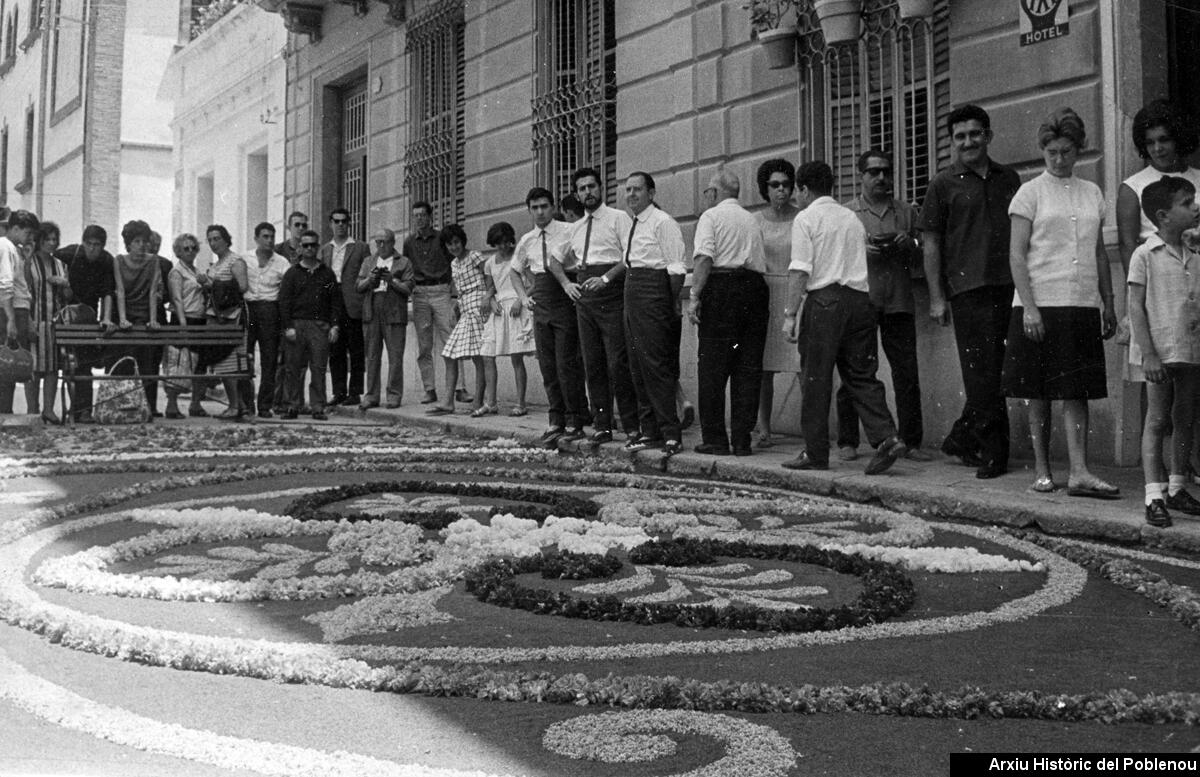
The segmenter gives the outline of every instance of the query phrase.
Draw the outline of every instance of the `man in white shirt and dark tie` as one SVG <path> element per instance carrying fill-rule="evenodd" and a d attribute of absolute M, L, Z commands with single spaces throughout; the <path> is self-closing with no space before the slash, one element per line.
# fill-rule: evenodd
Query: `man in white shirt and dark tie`
<path fill-rule="evenodd" d="M 566 283 L 563 288 L 575 303 L 588 393 L 591 404 L 594 432 L 591 439 L 597 443 L 611 441 L 615 414 L 619 410 L 619 427 L 629 435 L 638 427 L 637 401 L 630 372 L 624 326 L 624 257 L 627 237 L 633 222 L 624 211 L 608 207 L 604 202 L 600 174 L 592 168 L 581 168 L 572 175 L 575 193 L 584 206 L 586 216 L 572 225 L 570 250 L 578 267 L 578 283 Z"/>
<path fill-rule="evenodd" d="M 587 422 L 586 399 L 582 364 L 580 360 L 578 326 L 574 304 L 564 289 L 563 283 L 574 283 L 577 277 L 574 266 L 567 254 L 571 224 L 553 219 L 554 198 L 550 190 L 536 186 L 527 193 L 526 204 L 534 220 L 534 227 L 518 241 L 510 266 L 515 288 L 523 303 L 533 311 L 537 358 L 549 404 L 549 425 L 539 442 L 552 447 L 571 428 L 576 439 L 583 436 L 582 428 Z"/>

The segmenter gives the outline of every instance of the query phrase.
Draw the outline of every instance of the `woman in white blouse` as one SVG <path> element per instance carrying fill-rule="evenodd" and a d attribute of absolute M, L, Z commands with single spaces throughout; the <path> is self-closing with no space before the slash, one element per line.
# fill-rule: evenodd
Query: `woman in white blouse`
<path fill-rule="evenodd" d="M 1027 399 L 1036 470 L 1034 491 L 1047 492 L 1055 490 L 1049 461 L 1050 401 L 1062 400 L 1069 460 L 1068 495 L 1115 499 L 1120 491 L 1087 470 L 1088 400 L 1106 397 L 1106 377 L 1102 339 L 1112 337 L 1116 327 L 1111 276 L 1101 233 L 1104 199 L 1099 187 L 1074 175 L 1073 168 L 1086 139 L 1083 123 L 1075 112 L 1066 107 L 1052 114 L 1037 132 L 1046 167 L 1045 172 L 1022 185 L 1010 203 L 1011 230 L 1010 263 L 1016 291 L 1007 342 L 1002 382 L 1006 396 Z"/>

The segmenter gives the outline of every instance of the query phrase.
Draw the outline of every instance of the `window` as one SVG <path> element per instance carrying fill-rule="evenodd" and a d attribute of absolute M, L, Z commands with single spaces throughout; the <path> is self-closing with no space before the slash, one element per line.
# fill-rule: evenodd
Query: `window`
<path fill-rule="evenodd" d="M 805 160 L 822 159 L 830 163 L 835 175 L 835 197 L 842 201 L 858 194 L 857 156 L 873 146 L 891 152 L 895 160 L 895 197 L 919 204 L 930 178 L 949 157 L 949 138 L 939 138 L 938 127 L 949 109 L 949 83 L 948 2 L 941 0 L 931 20 L 901 21 L 893 0 L 865 0 L 863 34 L 857 42 L 826 47 L 812 8 L 799 10 L 802 17 L 800 47 L 801 158 Z"/>
<path fill-rule="evenodd" d="M 614 0 L 537 0 L 535 21 L 538 70 L 533 102 L 533 148 L 536 158 L 536 178 L 538 183 L 560 196 L 571 190 L 571 173 L 580 166 L 596 167 L 603 175 L 607 200 L 612 201 L 616 188 L 616 102 Z"/>
<path fill-rule="evenodd" d="M 410 141 L 405 151 L 406 183 L 412 202 L 426 201 L 432 204 L 434 223 L 443 225 L 460 221 L 464 215 L 464 178 L 463 171 L 464 105 L 463 0 L 437 0 L 408 22 L 407 43 L 412 78 L 410 104 Z"/>
<path fill-rule="evenodd" d="M 43 0 L 31 0 L 30 15 L 28 34 L 32 36 L 38 31 L 41 25 L 43 12 Z"/>
<path fill-rule="evenodd" d="M 346 88 L 340 93 L 341 109 L 340 206 L 349 210 L 351 219 L 350 234 L 354 239 L 362 241 L 366 239 L 366 220 L 367 198 L 366 192 L 367 174 L 368 102 L 366 80 L 364 79 Z"/>
<path fill-rule="evenodd" d="M 31 105 L 26 111 L 25 118 L 25 141 L 23 171 L 23 177 L 20 186 L 28 187 L 33 181 L 35 135 L 35 116 L 34 109 Z"/>

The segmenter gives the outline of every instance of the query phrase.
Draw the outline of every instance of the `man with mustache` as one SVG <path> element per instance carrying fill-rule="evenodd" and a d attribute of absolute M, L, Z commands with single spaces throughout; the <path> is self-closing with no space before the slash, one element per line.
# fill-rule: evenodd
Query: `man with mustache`
<path fill-rule="evenodd" d="M 951 112 L 946 120 L 956 161 L 930 182 L 922 208 L 921 227 L 924 237 L 924 264 L 929 286 L 931 318 L 945 327 L 952 312 L 966 400 L 964 410 L 942 445 L 943 452 L 977 468 L 976 476 L 982 480 L 1006 474 L 1009 451 L 1009 428 L 1006 404 L 1000 385 L 1005 343 L 1014 290 L 1009 261 L 1010 233 L 1009 204 L 1021 183 L 1017 172 L 990 159 L 987 148 L 993 136 L 987 112 L 975 105 L 963 105 Z"/>

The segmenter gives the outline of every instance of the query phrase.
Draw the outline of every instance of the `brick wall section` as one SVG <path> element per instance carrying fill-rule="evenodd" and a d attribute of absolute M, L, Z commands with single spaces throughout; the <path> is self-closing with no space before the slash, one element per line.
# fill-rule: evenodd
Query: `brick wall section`
<path fill-rule="evenodd" d="M 94 25 L 89 46 L 91 57 L 87 87 L 87 130 L 85 134 L 84 171 L 84 223 L 98 223 L 110 229 L 110 234 L 119 234 L 118 218 L 120 194 L 121 152 L 121 96 L 124 50 L 125 0 L 95 0 L 92 9 Z"/>

